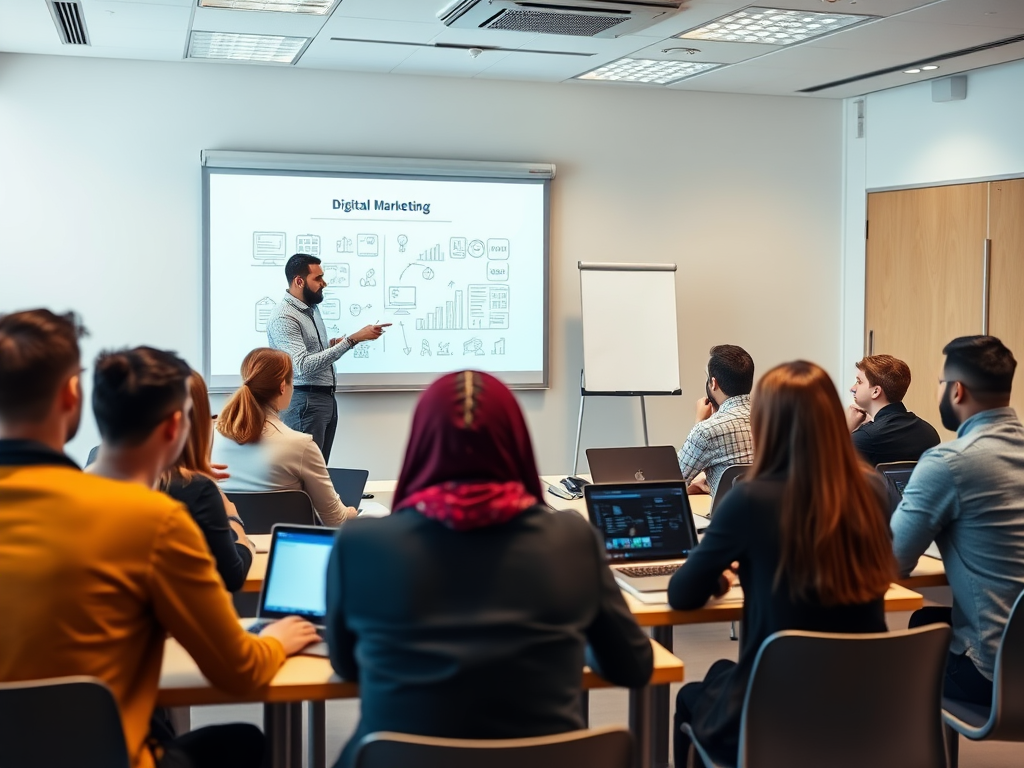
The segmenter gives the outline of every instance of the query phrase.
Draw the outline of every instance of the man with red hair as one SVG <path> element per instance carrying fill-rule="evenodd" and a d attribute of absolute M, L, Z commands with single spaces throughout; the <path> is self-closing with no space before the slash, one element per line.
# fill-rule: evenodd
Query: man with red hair
<path fill-rule="evenodd" d="M 851 431 L 854 445 L 863 458 L 872 466 L 882 463 L 901 461 L 917 461 L 923 452 L 940 442 L 937 432 L 930 424 L 907 410 L 902 402 L 911 382 L 911 372 L 906 363 L 890 355 L 874 355 L 865 357 L 856 364 L 858 371 L 855 383 L 851 389 L 855 401 L 847 408 L 847 424 Z"/>

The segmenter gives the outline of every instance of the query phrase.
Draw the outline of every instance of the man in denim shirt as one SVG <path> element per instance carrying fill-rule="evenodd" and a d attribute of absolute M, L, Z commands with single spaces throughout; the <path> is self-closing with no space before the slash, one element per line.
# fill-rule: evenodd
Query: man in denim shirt
<path fill-rule="evenodd" d="M 1011 352 L 994 336 L 973 336 L 956 338 L 942 350 L 946 357 L 940 385 L 939 405 L 943 426 L 958 433 L 956 439 L 925 451 L 914 471 L 891 521 L 895 552 L 903 575 L 908 574 L 933 539 L 939 547 L 953 596 L 953 609 L 927 608 L 913 615 L 910 626 L 940 621 L 950 622 L 954 630 L 945 678 L 945 695 L 980 704 L 991 704 L 995 656 L 1013 603 L 1024 588 L 1024 427 L 1008 403 L 1016 362 Z"/>

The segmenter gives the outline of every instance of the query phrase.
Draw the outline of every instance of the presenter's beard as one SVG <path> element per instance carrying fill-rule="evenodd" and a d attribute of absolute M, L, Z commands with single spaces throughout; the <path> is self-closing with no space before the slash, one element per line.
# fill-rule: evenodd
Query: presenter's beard
<path fill-rule="evenodd" d="M 939 411 L 943 427 L 948 430 L 956 432 L 961 423 L 953 409 L 952 396 L 952 390 L 953 382 L 946 382 L 943 396 L 939 403 Z"/>
<path fill-rule="evenodd" d="M 304 303 L 308 306 L 316 306 L 324 300 L 323 289 L 315 292 L 310 289 L 307 285 L 303 285 L 303 295 Z"/>

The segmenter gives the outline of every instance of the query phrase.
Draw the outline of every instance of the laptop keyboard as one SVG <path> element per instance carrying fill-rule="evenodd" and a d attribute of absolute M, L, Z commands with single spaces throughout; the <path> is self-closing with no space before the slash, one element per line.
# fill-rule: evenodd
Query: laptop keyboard
<path fill-rule="evenodd" d="M 670 575 L 680 568 L 680 564 L 662 564 L 664 565 L 619 567 L 617 570 L 624 575 L 635 578 Z"/>

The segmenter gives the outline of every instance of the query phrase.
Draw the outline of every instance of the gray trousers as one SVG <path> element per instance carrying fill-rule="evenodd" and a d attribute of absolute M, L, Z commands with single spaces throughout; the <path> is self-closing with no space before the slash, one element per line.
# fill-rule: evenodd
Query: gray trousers
<path fill-rule="evenodd" d="M 285 425 L 297 431 L 311 435 L 324 456 L 325 464 L 328 463 L 338 424 L 338 416 L 337 401 L 333 395 L 295 390 L 288 409 L 279 414 Z"/>

